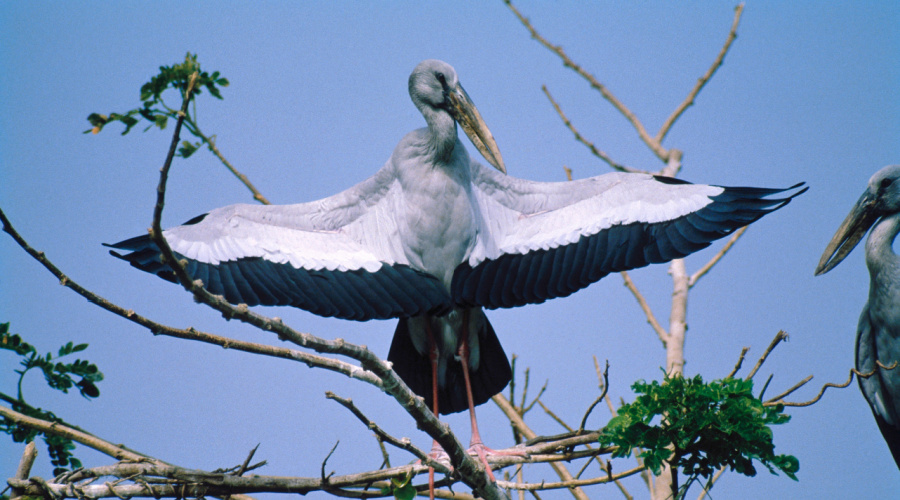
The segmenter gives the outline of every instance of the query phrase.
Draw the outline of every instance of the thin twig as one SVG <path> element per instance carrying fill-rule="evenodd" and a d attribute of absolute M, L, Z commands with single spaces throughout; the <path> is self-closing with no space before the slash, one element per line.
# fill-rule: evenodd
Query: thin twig
<path fill-rule="evenodd" d="M 745 233 L 749 226 L 745 226 L 734 232 L 725 244 L 706 264 L 689 277 L 688 286 L 693 287 L 697 282 L 701 278 L 711 270 L 725 255 L 743 234 Z"/>
<path fill-rule="evenodd" d="M 643 171 L 622 165 L 615 161 L 605 152 L 597 148 L 593 143 L 589 141 L 576 129 L 571 121 L 562 110 L 560 106 L 547 89 L 546 85 L 542 85 L 542 90 L 567 128 L 572 132 L 576 140 L 586 146 L 592 154 L 606 163 L 612 168 L 617 171 L 634 173 Z M 564 167 L 566 171 L 568 179 L 571 180 L 571 170 Z"/>
<path fill-rule="evenodd" d="M 533 399 L 531 403 L 526 406 L 522 407 L 522 414 L 523 416 L 531 410 L 537 402 L 539 402 L 542 396 L 547 389 L 550 380 L 546 380 L 539 391 L 538 395 Z"/>
<path fill-rule="evenodd" d="M 752 379 L 755 374 L 765 361 L 771 352 L 779 343 L 788 339 L 788 334 L 781 329 L 775 336 L 763 354 L 759 359 L 754 367 L 745 378 L 746 381 Z"/>
<path fill-rule="evenodd" d="M 877 366 L 868 372 L 863 372 L 851 367 L 847 381 L 841 384 L 831 383 L 830 382 L 823 385 L 816 397 L 811 400 L 804 402 L 788 402 L 780 401 L 780 395 L 765 402 L 764 405 L 769 406 L 780 404 L 791 407 L 805 407 L 817 403 L 823 396 L 827 388 L 831 387 L 840 389 L 848 387 L 853 379 L 854 375 L 863 378 L 868 378 L 872 376 L 880 370 L 892 370 L 900 366 L 900 361 L 896 361 L 889 365 L 885 365 L 878 360 L 874 361 Z"/>
<path fill-rule="evenodd" d="M 516 410 L 514 406 L 499 393 L 491 398 L 510 421 L 513 426 L 516 427 L 523 436 L 530 440 L 536 437 L 536 433 L 525 423 L 523 418 Z M 572 481 L 574 478 L 567 468 L 561 464 L 554 462 L 550 465 L 563 482 Z M 588 497 L 580 487 L 574 487 L 569 490 L 575 498 L 579 500 L 586 500 Z"/>
<path fill-rule="evenodd" d="M 560 417 L 542 402 L 538 400 L 538 403 L 547 415 L 549 416 L 566 430 L 572 433 L 576 433 L 576 430 L 570 426 Z"/>
<path fill-rule="evenodd" d="M 782 393 L 769 399 L 769 401 L 778 401 L 783 399 L 802 387 L 806 384 L 813 379 L 813 375 L 809 375 L 793 386 Z M 763 396 L 762 392 L 759 397 L 761 399 Z"/>
<path fill-rule="evenodd" d="M 725 470 L 725 467 L 720 467 L 713 476 L 708 483 L 708 486 L 704 486 L 701 491 L 700 495 L 698 496 L 698 500 L 702 500 L 708 495 L 709 491 Z"/>
<path fill-rule="evenodd" d="M 322 482 L 327 485 L 330 477 L 334 475 L 333 471 L 326 476 L 325 469 L 328 459 L 332 456 L 339 444 L 339 440 L 338 440 L 323 460 L 321 464 L 321 473 L 320 471 Z"/>
<path fill-rule="evenodd" d="M 502 487 L 512 489 L 535 490 L 535 491 L 559 489 L 570 489 L 576 487 L 607 483 L 620 479 L 639 473 L 645 469 L 642 467 L 636 467 L 629 470 L 610 476 L 606 475 L 596 478 L 581 480 L 571 480 L 553 483 L 549 482 L 518 484 L 498 480 L 498 484 Z"/>
<path fill-rule="evenodd" d="M 596 356 L 592 356 L 593 362 L 598 380 L 598 387 L 602 390 L 604 390 L 605 386 L 604 380 L 599 365 L 598 361 Z M 617 413 L 614 407 L 607 391 L 604 398 L 610 411 L 612 417 L 616 417 Z"/>
<path fill-rule="evenodd" d="M 450 473 L 447 469 L 435 461 L 431 460 L 425 452 L 411 443 L 410 438 L 405 438 L 399 439 L 389 434 L 368 417 L 355 405 L 351 399 L 343 398 L 330 391 L 326 391 L 326 398 L 337 402 L 349 410 L 359 420 L 377 435 L 380 442 L 386 442 L 398 448 L 410 453 L 423 462 L 429 465 L 435 464 L 435 468 L 439 469 L 442 473 Z"/>
<path fill-rule="evenodd" d="M 22 414 L 4 406 L 0 405 L 0 416 L 33 429 L 39 430 L 43 433 L 65 437 L 91 448 L 118 460 L 147 460 L 146 456 L 136 453 L 92 435 L 76 430 L 55 422 L 51 422 Z"/>
<path fill-rule="evenodd" d="M 247 176 L 236 169 L 220 152 L 215 143 L 215 137 L 209 137 L 202 133 L 194 123 L 194 131 L 206 144 L 209 149 L 226 167 L 242 183 L 251 191 L 254 199 L 265 205 L 269 205 L 270 201 L 254 186 Z"/>
<path fill-rule="evenodd" d="M 645 315 L 648 323 L 657 334 L 664 347 L 666 346 L 670 334 L 664 329 L 656 318 L 646 300 L 636 286 L 626 271 L 619 272 L 622 277 L 625 285 L 636 299 L 638 303 Z"/>
<path fill-rule="evenodd" d="M 578 429 L 578 432 L 583 432 L 585 428 L 586 422 L 589 416 L 597 404 L 604 399 L 608 391 L 609 381 L 608 377 L 609 363 L 607 359 L 603 375 L 602 392 L 589 407 L 584 416 Z"/>
<path fill-rule="evenodd" d="M 560 58 L 565 66 L 572 69 L 589 83 L 591 87 L 599 91 L 603 97 L 615 107 L 633 126 L 644 143 L 664 162 L 668 160 L 669 152 L 657 141 L 651 137 L 635 114 L 629 109 L 592 75 L 571 59 L 560 46 L 554 45 L 538 33 L 527 18 L 522 15 L 510 0 L 504 0 L 509 8 L 530 33 L 533 38 Z"/>
<path fill-rule="evenodd" d="M 685 112 L 687 108 L 694 104 L 694 100 L 706 84 L 713 76 L 719 67 L 723 64 L 724 58 L 729 50 L 731 45 L 737 36 L 737 29 L 743 9 L 744 4 L 742 3 L 735 7 L 735 16 L 729 33 L 723 46 L 715 60 L 705 74 L 701 77 L 685 99 L 667 119 L 661 127 L 654 139 L 657 143 L 661 143 L 677 119 Z"/>
<path fill-rule="evenodd" d="M 750 348 L 748 347 L 743 347 L 738 360 L 732 371 L 725 378 L 730 378 L 734 377 L 741 367 L 746 355 Z"/>

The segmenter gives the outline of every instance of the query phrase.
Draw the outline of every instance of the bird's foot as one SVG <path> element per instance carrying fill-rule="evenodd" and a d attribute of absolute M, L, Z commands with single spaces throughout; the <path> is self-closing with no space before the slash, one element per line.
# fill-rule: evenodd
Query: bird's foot
<path fill-rule="evenodd" d="M 450 461 L 449 455 L 435 442 L 435 444 L 427 455 L 428 459 L 438 463 L 446 467 L 452 472 L 453 468 Z M 425 464 L 425 462 L 419 459 L 418 463 Z"/>
<path fill-rule="evenodd" d="M 430 460 L 438 463 L 444 466 L 452 472 L 453 468 L 450 462 L 449 456 L 435 440 L 433 443 L 433 447 L 427 456 Z M 434 477 L 434 467 L 429 467 L 429 499 L 434 500 L 435 496 Z M 424 463 L 424 461 L 420 460 L 416 463 Z"/>
<path fill-rule="evenodd" d="M 471 456 L 477 456 L 485 468 L 488 475 L 492 481 L 496 481 L 496 479 L 487 458 L 489 456 L 513 456 L 526 458 L 529 456 L 526 452 L 519 450 L 505 450 L 501 451 L 492 449 L 486 446 L 480 440 L 469 443 L 471 444 L 467 451 Z"/>

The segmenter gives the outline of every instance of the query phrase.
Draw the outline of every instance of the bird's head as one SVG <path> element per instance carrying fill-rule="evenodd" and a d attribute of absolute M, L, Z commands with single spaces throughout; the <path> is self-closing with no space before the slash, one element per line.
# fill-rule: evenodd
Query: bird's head
<path fill-rule="evenodd" d="M 412 100 L 427 119 L 435 113 L 446 113 L 456 121 L 486 160 L 493 166 L 502 172 L 507 173 L 496 142 L 477 109 L 459 82 L 455 69 L 445 62 L 437 60 L 425 60 L 417 65 L 409 79 L 409 92 Z"/>
<path fill-rule="evenodd" d="M 869 229 L 882 217 L 900 212 L 900 165 L 892 165 L 883 168 L 874 174 L 870 179 L 866 189 L 851 210 L 827 246 L 816 269 L 815 275 L 824 274 L 838 265 L 853 250 Z"/>

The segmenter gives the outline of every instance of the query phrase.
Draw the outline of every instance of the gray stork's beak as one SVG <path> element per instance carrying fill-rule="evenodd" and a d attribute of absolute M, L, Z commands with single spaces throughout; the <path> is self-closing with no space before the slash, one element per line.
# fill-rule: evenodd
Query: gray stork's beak
<path fill-rule="evenodd" d="M 816 276 L 826 273 L 838 265 L 855 247 L 874 223 L 878 220 L 881 215 L 876 207 L 876 198 L 867 190 L 860 198 L 838 229 L 826 248 L 815 271 Z"/>
<path fill-rule="evenodd" d="M 506 169 L 497 145 L 491 133 L 474 104 L 461 85 L 458 84 L 447 93 L 450 104 L 449 109 L 450 113 L 485 159 L 493 166 L 505 174 Z"/>

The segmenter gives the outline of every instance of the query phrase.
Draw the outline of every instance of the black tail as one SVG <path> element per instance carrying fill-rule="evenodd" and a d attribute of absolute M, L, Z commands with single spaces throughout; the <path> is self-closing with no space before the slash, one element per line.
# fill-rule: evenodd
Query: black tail
<path fill-rule="evenodd" d="M 479 333 L 479 350 L 480 358 L 478 370 L 470 371 L 474 405 L 486 403 L 491 397 L 504 389 L 511 379 L 511 366 L 491 324 L 484 317 L 484 328 Z M 430 408 L 432 401 L 431 364 L 427 353 L 418 353 L 412 341 L 407 318 L 401 318 L 396 329 L 387 359 L 393 364 L 393 368 L 414 393 L 424 398 Z M 468 409 L 462 365 L 454 359 L 447 365 L 444 383 L 438 389 L 439 414 L 451 414 Z"/>
<path fill-rule="evenodd" d="M 900 469 L 900 428 L 894 425 L 889 424 L 885 419 L 873 411 L 878 426 L 888 446 L 899 469 Z"/>

